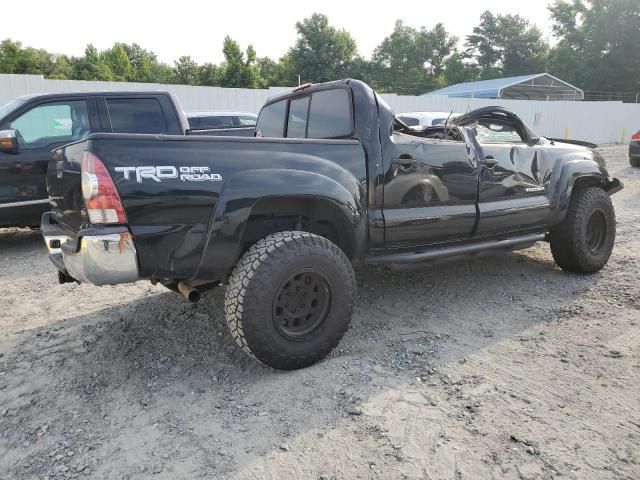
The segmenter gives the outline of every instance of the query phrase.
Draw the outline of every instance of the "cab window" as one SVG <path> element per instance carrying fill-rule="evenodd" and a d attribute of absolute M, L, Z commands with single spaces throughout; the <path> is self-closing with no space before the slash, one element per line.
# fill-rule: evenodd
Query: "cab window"
<path fill-rule="evenodd" d="M 164 114 L 159 101 L 153 98 L 109 98 L 107 104 L 113 133 L 133 133 L 162 134 L 167 133 L 167 126 Z"/>
<path fill-rule="evenodd" d="M 55 143 L 66 143 L 79 140 L 89 135 L 90 129 L 86 101 L 82 100 L 54 102 L 41 104 L 29 110 L 10 122 L 9 128 L 16 130 L 19 146 L 24 149 L 43 148 Z"/>
<path fill-rule="evenodd" d="M 353 123 L 350 96 L 347 90 L 343 88 L 334 89 L 316 92 L 312 96 L 308 122 L 308 138 L 324 139 L 346 137 L 352 135 L 353 131 Z"/>
<path fill-rule="evenodd" d="M 287 126 L 287 138 L 304 138 L 306 134 L 307 116 L 309 101 L 309 96 L 295 99 L 290 102 L 289 112 Z"/>
<path fill-rule="evenodd" d="M 266 106 L 262 109 L 258 118 L 256 129 L 258 136 L 271 137 L 306 138 L 322 139 L 345 138 L 353 135 L 354 128 L 350 94 L 347 88 L 334 88 L 329 90 L 323 90 L 310 94 L 283 100 Z"/>
<path fill-rule="evenodd" d="M 475 128 L 476 137 L 480 143 L 489 144 L 512 143 L 521 143 L 524 141 L 514 126 L 505 123 L 479 122 Z"/>
<path fill-rule="evenodd" d="M 284 134 L 285 114 L 287 103 L 286 99 L 263 107 L 258 118 L 256 126 L 256 132 L 258 136 L 269 137 L 277 137 L 281 138 Z"/>

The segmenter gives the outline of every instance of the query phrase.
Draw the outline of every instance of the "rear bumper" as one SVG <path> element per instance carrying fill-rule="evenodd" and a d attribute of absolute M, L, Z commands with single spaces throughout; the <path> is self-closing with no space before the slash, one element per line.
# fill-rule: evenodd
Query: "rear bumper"
<path fill-rule="evenodd" d="M 41 227 L 44 239 L 50 254 L 50 259 L 59 271 L 82 283 L 90 283 L 96 285 L 110 285 L 135 282 L 139 277 L 137 254 L 133 238 L 126 227 L 110 227 L 103 233 L 99 233 L 95 230 L 78 233 L 77 240 L 65 234 L 65 230 L 50 221 L 49 213 L 43 215 Z"/>

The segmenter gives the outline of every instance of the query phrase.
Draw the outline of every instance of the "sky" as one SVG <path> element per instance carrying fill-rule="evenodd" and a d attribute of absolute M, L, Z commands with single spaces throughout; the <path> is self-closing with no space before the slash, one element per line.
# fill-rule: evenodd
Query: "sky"
<path fill-rule="evenodd" d="M 549 41 L 553 41 L 547 7 L 549 0 L 466 0 L 448 1 L 416 0 L 409 2 L 338 0 L 307 1 L 239 0 L 174 2 L 139 0 L 110 0 L 106 2 L 93 0 L 22 0 L 11 7 L 30 14 L 8 16 L 0 27 L 0 40 L 9 37 L 31 47 L 43 48 L 51 52 L 79 56 L 83 54 L 86 44 L 91 43 L 101 50 L 111 47 L 114 42 L 136 43 L 156 53 L 160 60 L 171 64 L 181 56 L 189 55 L 198 63 L 222 61 L 222 41 L 227 34 L 238 41 L 243 49 L 252 44 L 259 55 L 278 59 L 294 44 L 296 37 L 295 23 L 316 12 L 326 14 L 331 25 L 347 30 L 356 40 L 360 53 L 368 58 L 383 38 L 391 33 L 396 20 L 400 19 L 410 26 L 431 28 L 441 21 L 447 30 L 463 40 L 479 22 L 480 14 L 485 10 L 505 14 L 520 14 L 539 27 Z"/>

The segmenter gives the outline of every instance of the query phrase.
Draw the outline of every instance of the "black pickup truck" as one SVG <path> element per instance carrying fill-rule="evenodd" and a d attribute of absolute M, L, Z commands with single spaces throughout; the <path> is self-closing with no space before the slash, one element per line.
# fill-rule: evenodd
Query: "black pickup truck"
<path fill-rule="evenodd" d="M 53 210 L 43 216 L 41 228 L 61 282 L 76 281 L 102 285 L 148 280 L 158 282 L 196 302 L 203 290 L 226 284 L 225 312 L 232 336 L 247 353 L 263 363 L 279 369 L 295 369 L 313 364 L 331 351 L 347 330 L 354 306 L 355 279 L 352 262 L 383 264 L 396 268 L 427 265 L 442 260 L 527 247 L 539 241 L 549 241 L 554 258 L 562 269 L 582 273 L 596 272 L 607 263 L 615 241 L 615 215 L 609 196 L 622 188 L 620 181 L 610 178 L 599 152 L 586 146 L 537 137 L 517 116 L 499 107 L 483 108 L 418 131 L 405 125 L 370 87 L 354 79 L 300 87 L 268 101 L 259 113 L 256 138 L 158 136 L 154 135 L 96 134 L 55 151 L 49 167 L 48 192 Z"/>
<path fill-rule="evenodd" d="M 0 107 L 0 227 L 15 226 L 39 226 L 42 214 L 50 209 L 46 186 L 46 174 L 52 150 L 65 144 L 83 139 L 96 132 L 167 134 L 184 135 L 189 132 L 189 125 L 177 98 L 166 92 L 81 92 L 32 95 L 19 98 Z M 207 135 L 209 130 L 199 130 L 196 134 Z"/>

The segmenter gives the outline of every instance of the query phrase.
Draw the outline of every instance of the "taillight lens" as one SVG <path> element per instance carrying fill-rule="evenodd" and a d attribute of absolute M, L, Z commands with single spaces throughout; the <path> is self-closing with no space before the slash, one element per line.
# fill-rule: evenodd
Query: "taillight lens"
<path fill-rule="evenodd" d="M 91 224 L 113 224 L 126 223 L 126 217 L 124 209 L 114 183 L 108 171 L 100 159 L 94 154 L 85 150 L 82 162 L 81 171 L 81 184 L 84 201 L 87 209 Z"/>
<path fill-rule="evenodd" d="M 632 135 L 631 139 L 635 141 L 640 141 L 640 131 L 639 131 Z"/>

